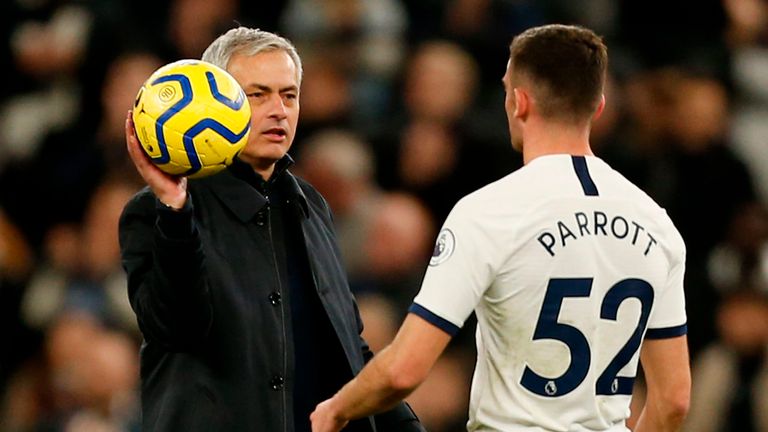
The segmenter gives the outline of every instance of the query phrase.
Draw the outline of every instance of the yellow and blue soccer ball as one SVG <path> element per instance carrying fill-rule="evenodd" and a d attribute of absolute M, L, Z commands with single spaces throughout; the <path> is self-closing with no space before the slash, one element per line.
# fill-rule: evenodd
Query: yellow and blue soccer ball
<path fill-rule="evenodd" d="M 133 119 L 137 136 L 143 148 L 152 161 L 165 172 L 172 175 L 187 176 L 191 178 L 208 176 L 220 171 L 230 164 L 245 146 L 249 136 L 251 111 L 244 92 L 236 80 L 226 71 L 210 63 L 198 60 L 180 60 L 161 67 L 150 76 L 138 92 L 133 109 Z"/>

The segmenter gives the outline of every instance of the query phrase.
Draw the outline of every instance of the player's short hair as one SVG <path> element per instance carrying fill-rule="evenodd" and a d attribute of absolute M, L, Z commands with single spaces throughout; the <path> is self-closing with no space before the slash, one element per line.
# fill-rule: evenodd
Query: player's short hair
<path fill-rule="evenodd" d="M 202 60 L 212 63 L 226 70 L 233 54 L 241 54 L 253 56 L 263 52 L 281 50 L 287 53 L 292 60 L 296 68 L 297 82 L 301 84 L 303 73 L 301 60 L 295 47 L 289 40 L 271 32 L 241 26 L 229 30 L 213 41 L 203 53 Z"/>
<path fill-rule="evenodd" d="M 529 80 L 533 87 L 532 90 L 542 117 L 570 121 L 581 121 L 591 118 L 601 101 L 608 62 L 607 49 L 601 38 L 592 31 L 578 26 L 552 24 L 528 29 L 513 39 L 510 46 L 510 67 L 513 72 L 513 82 L 519 77 Z"/>

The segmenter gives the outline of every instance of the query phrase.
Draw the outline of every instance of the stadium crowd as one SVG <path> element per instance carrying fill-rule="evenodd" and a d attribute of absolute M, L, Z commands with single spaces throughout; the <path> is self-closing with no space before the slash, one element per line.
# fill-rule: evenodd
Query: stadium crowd
<path fill-rule="evenodd" d="M 117 241 L 117 220 L 127 199 L 143 185 L 125 151 L 124 119 L 142 82 L 160 65 L 182 58 L 198 58 L 215 36 L 239 23 L 279 33 L 294 41 L 303 59 L 305 75 L 301 92 L 301 118 L 291 154 L 297 162 L 295 172 L 316 186 L 331 206 L 350 281 L 366 326 L 364 335 L 375 351 L 390 342 L 419 286 L 439 227 L 458 198 L 521 167 L 522 158 L 510 148 L 501 83 L 511 38 L 530 26 L 554 22 L 586 25 L 605 37 L 611 56 L 606 112 L 594 125 L 592 141 L 595 151 L 666 208 L 688 245 L 686 289 L 693 375 L 692 405 L 685 431 L 768 431 L 768 166 L 768 3 L 761 0 L 537 0 L 289 0 L 262 2 L 229 0 L 5 0 L 0 6 L 0 51 L 6 84 L 0 87 L 0 319 L 3 347 L 0 351 L 0 431 L 137 431 L 140 334 L 128 301 Z M 425 383 L 408 400 L 430 432 L 463 431 L 474 350 L 472 323 L 460 331 Z"/>

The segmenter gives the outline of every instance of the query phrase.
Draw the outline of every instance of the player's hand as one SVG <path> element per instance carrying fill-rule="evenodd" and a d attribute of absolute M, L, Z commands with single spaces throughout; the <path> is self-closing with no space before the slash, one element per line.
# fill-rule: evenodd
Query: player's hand
<path fill-rule="evenodd" d="M 338 432 L 347 425 L 348 421 L 340 419 L 333 411 L 331 405 L 332 400 L 328 399 L 320 403 L 310 415 L 312 432 Z"/>
<path fill-rule="evenodd" d="M 184 206 L 187 196 L 187 181 L 186 177 L 182 177 L 172 176 L 159 169 L 151 160 L 142 148 L 136 135 L 134 124 L 132 118 L 132 111 L 128 110 L 125 126 L 126 143 L 128 152 L 139 173 L 152 190 L 156 197 L 163 203 L 175 209 L 180 209 Z"/>

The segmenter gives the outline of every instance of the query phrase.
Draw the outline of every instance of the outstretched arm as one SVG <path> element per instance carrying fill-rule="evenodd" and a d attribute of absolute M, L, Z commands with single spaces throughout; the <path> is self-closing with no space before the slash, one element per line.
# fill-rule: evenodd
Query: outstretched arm
<path fill-rule="evenodd" d="M 408 395 L 425 380 L 430 370 L 450 341 L 450 335 L 416 315 L 409 314 L 392 343 L 375 356 L 358 375 L 331 398 L 319 404 L 311 415 L 313 432 L 337 432 L 351 420 L 378 413 L 393 407 Z"/>
<path fill-rule="evenodd" d="M 647 384 L 647 395 L 645 404 L 634 432 L 664 432 L 679 431 L 689 408 L 691 381 L 689 359 L 686 335 L 667 339 L 648 339 L 644 341 L 641 353 L 641 361 Z"/>

